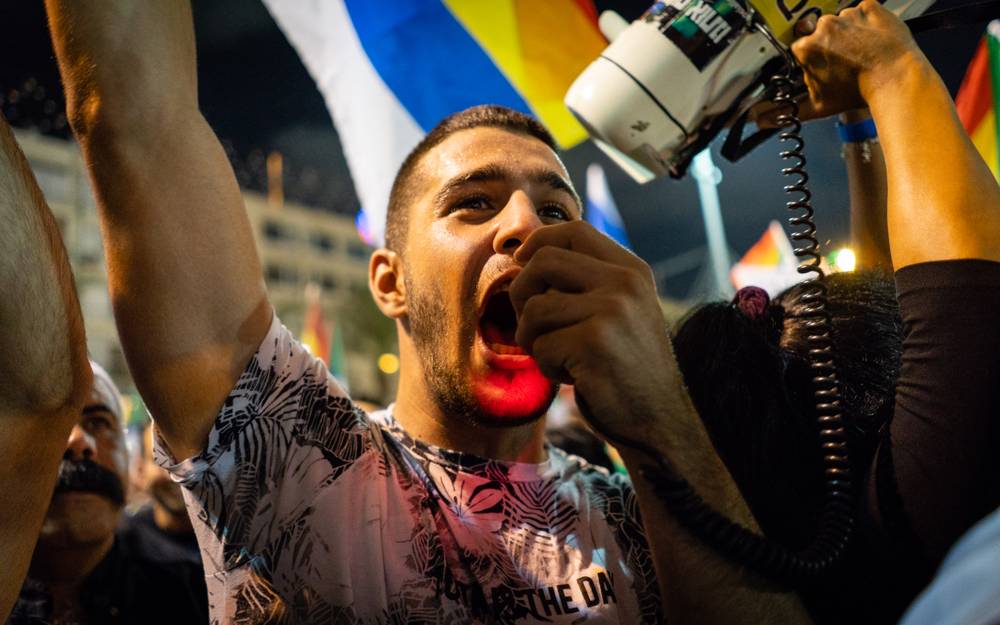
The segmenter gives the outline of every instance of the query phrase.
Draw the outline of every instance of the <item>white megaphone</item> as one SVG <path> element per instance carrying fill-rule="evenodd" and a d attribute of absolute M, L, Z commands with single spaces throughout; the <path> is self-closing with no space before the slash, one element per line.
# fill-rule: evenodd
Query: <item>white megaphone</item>
<path fill-rule="evenodd" d="M 691 159 L 726 127 L 732 127 L 723 155 L 734 161 L 760 142 L 762 135 L 746 142 L 742 138 L 743 123 L 750 108 L 765 97 L 768 77 L 783 70 L 787 51 L 791 43 L 795 24 L 806 15 L 835 13 L 850 3 L 843 0 L 671 0 L 656 3 L 630 26 L 615 14 L 602 14 L 601 27 L 612 43 L 575 81 L 565 97 L 566 105 L 585 127 L 595 143 L 640 183 L 665 174 L 682 177 Z M 924 13 L 935 0 L 886 0 L 883 4 L 904 19 Z"/>

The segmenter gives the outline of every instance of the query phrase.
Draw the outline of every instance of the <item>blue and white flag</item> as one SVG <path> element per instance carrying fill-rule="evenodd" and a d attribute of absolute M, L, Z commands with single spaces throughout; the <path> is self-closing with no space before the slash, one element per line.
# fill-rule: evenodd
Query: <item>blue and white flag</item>
<path fill-rule="evenodd" d="M 598 163 L 593 163 L 588 166 L 586 180 L 585 219 L 597 229 L 627 249 L 631 249 L 624 223 L 611 194 L 603 168 Z"/>

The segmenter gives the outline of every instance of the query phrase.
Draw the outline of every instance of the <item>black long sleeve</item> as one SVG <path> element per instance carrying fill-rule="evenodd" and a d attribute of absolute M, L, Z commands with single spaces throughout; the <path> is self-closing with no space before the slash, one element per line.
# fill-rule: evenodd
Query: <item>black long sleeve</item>
<path fill-rule="evenodd" d="M 885 529 L 904 528 L 933 567 L 938 563 L 956 539 L 978 520 L 1000 505 L 1000 423 L 997 399 L 1000 380 L 1000 263 L 980 260 L 959 260 L 917 264 L 897 271 L 896 280 L 904 332 L 903 353 L 893 418 L 871 477 L 870 492 L 877 492 L 878 512 Z"/>

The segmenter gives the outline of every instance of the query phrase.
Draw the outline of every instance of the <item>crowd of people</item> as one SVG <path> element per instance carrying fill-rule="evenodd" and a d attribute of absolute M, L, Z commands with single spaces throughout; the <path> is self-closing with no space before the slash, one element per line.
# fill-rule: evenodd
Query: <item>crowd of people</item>
<path fill-rule="evenodd" d="M 902 23 L 874 0 L 804 24 L 792 50 L 804 70 L 811 114 L 878 129 L 846 144 L 854 227 L 869 267 L 826 280 L 845 427 L 836 434 L 850 452 L 852 538 L 838 562 L 804 578 L 773 577 L 704 539 L 662 483 L 664 466 L 719 515 L 794 552 L 807 549 L 821 528 L 826 495 L 811 362 L 810 319 L 797 286 L 772 300 L 759 288 L 694 310 L 672 330 L 664 321 L 648 265 L 582 221 L 582 206 L 546 128 L 526 114 L 488 104 L 444 118 L 406 158 L 392 186 L 384 245 L 371 256 L 369 286 L 378 308 L 396 323 L 401 363 L 396 401 L 377 410 L 361 409 L 272 313 L 236 178 L 217 139 L 199 111 L 193 28 L 189 3 L 170 0 L 95 2 L 45 0 L 67 99 L 67 115 L 92 176 L 104 238 L 111 299 L 131 374 L 156 425 L 129 459 L 119 392 L 102 368 L 87 358 L 83 323 L 59 230 L 8 127 L 0 122 L 0 451 L 0 490 L 8 503 L 0 511 L 0 611 L 10 624 L 489 623 L 879 623 L 981 625 L 1000 622 L 1000 589 L 995 571 L 1000 541 L 1000 430 L 990 398 L 1000 373 L 1000 188 L 962 128 L 943 84 Z M 573 386 L 562 426 L 547 437 L 545 416 L 561 384 Z"/>

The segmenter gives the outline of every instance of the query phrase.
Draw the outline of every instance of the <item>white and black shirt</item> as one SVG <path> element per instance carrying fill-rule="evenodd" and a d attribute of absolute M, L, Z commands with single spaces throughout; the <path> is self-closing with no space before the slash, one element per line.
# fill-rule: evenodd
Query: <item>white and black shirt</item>
<path fill-rule="evenodd" d="M 411 439 L 387 410 L 370 417 L 353 405 L 320 361 L 310 355 L 275 318 L 267 335 L 219 413 L 204 452 L 178 463 L 160 442 L 157 459 L 183 485 L 204 560 L 212 623 L 230 625 L 270 623 L 432 624 L 485 623 L 659 623 L 661 610 L 652 560 L 639 517 L 638 503 L 629 479 L 592 466 L 551 446 L 543 464 L 500 462 L 439 448 Z"/>

